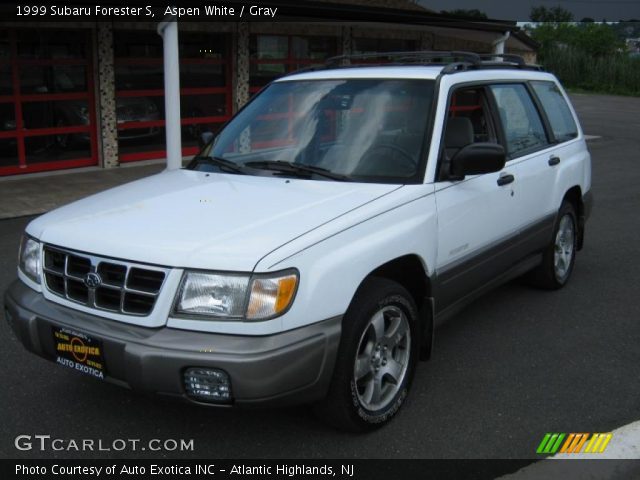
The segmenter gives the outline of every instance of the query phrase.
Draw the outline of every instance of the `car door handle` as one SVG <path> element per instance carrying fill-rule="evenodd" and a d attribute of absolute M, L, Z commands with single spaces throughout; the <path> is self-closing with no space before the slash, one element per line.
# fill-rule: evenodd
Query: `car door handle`
<path fill-rule="evenodd" d="M 511 174 L 501 174 L 497 181 L 498 186 L 501 186 L 506 185 L 512 183 L 515 179 L 515 177 Z"/>
<path fill-rule="evenodd" d="M 560 158 L 556 156 L 553 156 L 549 158 L 548 162 L 549 166 L 554 166 L 559 164 L 561 160 L 560 159 Z"/>

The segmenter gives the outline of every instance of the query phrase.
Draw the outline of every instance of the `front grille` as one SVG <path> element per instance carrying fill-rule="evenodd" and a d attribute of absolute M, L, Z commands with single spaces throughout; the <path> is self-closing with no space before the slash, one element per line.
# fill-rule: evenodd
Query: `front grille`
<path fill-rule="evenodd" d="M 74 302 L 96 309 L 129 315 L 146 316 L 152 312 L 167 274 L 167 269 L 99 257 L 65 250 L 54 247 L 44 246 L 44 276 L 47 289 L 54 294 Z"/>

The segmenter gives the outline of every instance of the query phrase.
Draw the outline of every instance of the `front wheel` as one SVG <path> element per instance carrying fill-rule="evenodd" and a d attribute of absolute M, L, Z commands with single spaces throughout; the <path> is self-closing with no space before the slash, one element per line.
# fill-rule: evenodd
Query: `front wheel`
<path fill-rule="evenodd" d="M 317 410 L 325 420 L 342 430 L 361 432 L 378 428 L 395 416 L 406 399 L 415 368 L 418 350 L 417 308 L 410 294 L 398 283 L 386 279 L 372 278 L 365 281 L 358 291 L 343 320 L 343 330 L 333 378 L 327 397 Z"/>
<path fill-rule="evenodd" d="M 542 263 L 530 273 L 529 278 L 534 286 L 547 289 L 558 289 L 564 286 L 570 278 L 574 266 L 578 242 L 576 213 L 572 204 L 564 201 L 558 213 L 551 243 L 544 252 Z"/>

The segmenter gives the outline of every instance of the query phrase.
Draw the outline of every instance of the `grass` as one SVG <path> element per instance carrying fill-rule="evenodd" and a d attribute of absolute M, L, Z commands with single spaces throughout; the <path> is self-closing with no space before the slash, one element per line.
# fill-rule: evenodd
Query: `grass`
<path fill-rule="evenodd" d="M 575 49 L 557 47 L 541 53 L 541 62 L 545 69 L 555 74 L 569 90 L 594 93 L 602 93 L 631 96 L 640 96 L 640 59 L 630 57 L 624 54 L 617 54 L 606 56 L 596 57 L 586 52 Z"/>

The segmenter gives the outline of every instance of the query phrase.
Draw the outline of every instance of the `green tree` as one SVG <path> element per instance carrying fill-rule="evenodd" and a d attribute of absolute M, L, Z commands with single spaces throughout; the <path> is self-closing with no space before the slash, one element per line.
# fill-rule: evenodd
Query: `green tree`
<path fill-rule="evenodd" d="M 540 45 L 538 52 L 538 60 L 544 68 L 556 74 L 567 87 L 591 91 L 633 95 L 640 95 L 640 59 L 630 57 L 625 48 L 625 39 L 636 32 L 636 24 L 628 22 L 604 23 L 591 21 L 588 17 L 579 22 L 567 22 L 568 13 L 542 7 L 534 7 L 531 17 L 536 23 L 529 25 L 527 31 Z"/>
<path fill-rule="evenodd" d="M 579 50 L 589 53 L 596 57 L 614 54 L 618 52 L 624 47 L 624 43 L 617 34 L 615 30 L 608 24 L 601 24 L 591 23 L 589 24 L 583 24 L 576 28 L 576 32 L 573 38 L 572 45 Z"/>
<path fill-rule="evenodd" d="M 486 19 L 488 18 L 487 14 L 477 9 L 455 9 L 447 11 L 443 10 L 441 13 L 455 16 L 464 18 L 477 19 Z"/>
<path fill-rule="evenodd" d="M 540 56 L 544 57 L 545 52 L 552 48 L 562 47 L 576 44 L 577 27 L 568 23 L 558 23 L 544 22 L 537 25 L 530 31 L 530 35 L 542 45 L 539 50 Z"/>
<path fill-rule="evenodd" d="M 542 45 L 539 50 L 540 58 L 544 59 L 546 53 L 553 49 L 562 48 L 571 48 L 579 50 L 596 57 L 615 54 L 623 49 L 624 43 L 612 25 L 596 23 L 581 23 L 577 24 L 567 23 L 541 23 L 531 30 L 531 36 Z"/>
<path fill-rule="evenodd" d="M 530 14 L 530 19 L 535 22 L 557 23 L 570 22 L 573 20 L 573 14 L 569 11 L 560 6 L 552 7 L 548 8 L 544 6 L 539 6 L 535 7 L 532 7 Z"/>
<path fill-rule="evenodd" d="M 614 24 L 611 24 L 611 26 L 615 31 L 620 39 L 624 40 L 628 38 L 635 38 L 640 37 L 640 22 L 637 20 L 630 20 L 628 21 L 620 21 Z"/>

